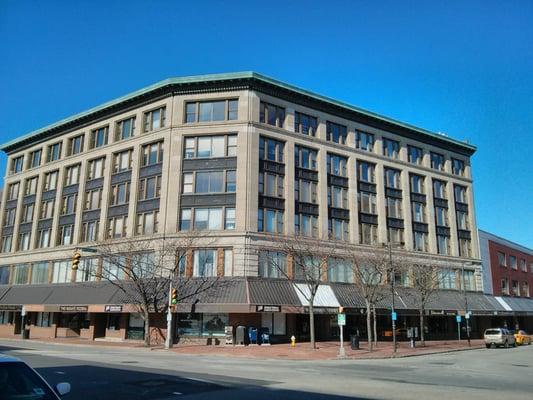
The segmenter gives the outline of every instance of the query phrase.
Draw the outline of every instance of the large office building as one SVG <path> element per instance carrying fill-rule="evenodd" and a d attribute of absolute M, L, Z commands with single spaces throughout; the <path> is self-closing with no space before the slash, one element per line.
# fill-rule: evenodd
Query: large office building
<path fill-rule="evenodd" d="M 178 237 L 192 230 L 207 230 L 214 239 L 207 247 L 199 246 L 187 260 L 186 274 L 194 276 L 221 276 L 232 279 L 231 288 L 177 308 L 175 334 L 196 337 L 222 333 L 225 325 L 267 326 L 275 337 L 306 336 L 308 329 L 304 302 L 298 290 L 270 264 L 273 258 L 283 259 L 284 254 L 272 254 L 272 235 L 326 238 L 365 250 L 391 242 L 403 244 L 400 250 L 422 263 L 442 266 L 441 294 L 430 308 L 429 334 L 456 332 L 455 312 L 463 310 L 461 288 L 469 294 L 472 316 L 506 310 L 484 294 L 473 195 L 471 159 L 475 146 L 373 113 L 252 72 L 244 72 L 168 79 L 20 137 L 1 146 L 8 158 L 0 216 L 0 336 L 20 333 L 20 312 L 24 305 L 32 337 L 63 336 L 138 338 L 143 323 L 102 274 L 102 260 L 85 252 L 79 271 L 71 271 L 71 257 L 77 247 L 93 247 L 104 241 L 133 238 Z M 339 304 L 347 309 L 349 326 L 358 328 L 363 306 L 353 284 L 354 276 L 340 260 L 324 280 L 323 304 L 317 304 L 319 337 L 333 337 L 337 331 L 335 313 Z M 400 325 L 408 323 L 418 307 L 399 297 Z M 397 284 L 409 287 L 409 274 Z M 382 325 L 388 325 L 384 306 Z M 164 333 L 164 319 L 156 319 Z"/>

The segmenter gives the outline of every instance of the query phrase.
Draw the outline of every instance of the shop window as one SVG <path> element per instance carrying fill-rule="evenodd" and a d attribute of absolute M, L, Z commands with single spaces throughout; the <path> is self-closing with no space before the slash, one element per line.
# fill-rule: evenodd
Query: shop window
<path fill-rule="evenodd" d="M 107 329 L 109 330 L 116 331 L 120 330 L 120 324 L 121 314 L 110 314 L 109 316 L 108 314 Z"/>
<path fill-rule="evenodd" d="M 286 314 L 282 313 L 261 313 L 261 328 L 267 328 L 269 333 L 273 335 L 286 335 Z"/>
<path fill-rule="evenodd" d="M 35 325 L 39 327 L 50 327 L 52 322 L 52 313 L 48 312 L 38 312 L 36 321 Z"/>

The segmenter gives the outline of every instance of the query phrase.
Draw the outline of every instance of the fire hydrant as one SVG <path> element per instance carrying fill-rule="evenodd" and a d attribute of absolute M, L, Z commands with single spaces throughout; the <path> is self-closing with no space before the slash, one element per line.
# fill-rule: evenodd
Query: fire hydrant
<path fill-rule="evenodd" d="M 292 335 L 291 338 L 291 346 L 294 347 L 295 347 L 296 343 L 296 339 L 294 335 Z"/>

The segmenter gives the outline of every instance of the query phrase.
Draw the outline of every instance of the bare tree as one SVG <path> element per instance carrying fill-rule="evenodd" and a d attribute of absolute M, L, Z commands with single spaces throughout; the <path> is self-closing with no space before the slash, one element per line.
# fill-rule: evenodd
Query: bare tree
<path fill-rule="evenodd" d="M 329 269 L 334 265 L 328 261 L 334 257 L 337 250 L 337 242 L 332 240 L 324 239 L 319 240 L 301 236 L 294 236 L 292 237 L 274 237 L 271 239 L 275 244 L 274 250 L 282 252 L 286 255 L 287 262 L 280 261 L 277 257 L 269 257 L 268 261 L 272 266 L 278 270 L 279 274 L 292 281 L 294 286 L 306 301 L 309 315 L 310 343 L 313 349 L 316 349 L 315 324 L 315 318 L 314 302 L 320 286 L 326 281 Z"/>

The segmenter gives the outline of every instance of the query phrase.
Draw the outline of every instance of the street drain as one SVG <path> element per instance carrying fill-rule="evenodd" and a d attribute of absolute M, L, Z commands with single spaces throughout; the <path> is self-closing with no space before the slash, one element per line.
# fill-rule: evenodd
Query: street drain
<path fill-rule="evenodd" d="M 127 364 L 136 364 L 140 362 L 136 361 L 123 361 L 120 363 Z"/>
<path fill-rule="evenodd" d="M 531 367 L 529 365 L 517 364 L 511 364 L 512 366 L 519 367 L 523 367 L 527 368 Z"/>

